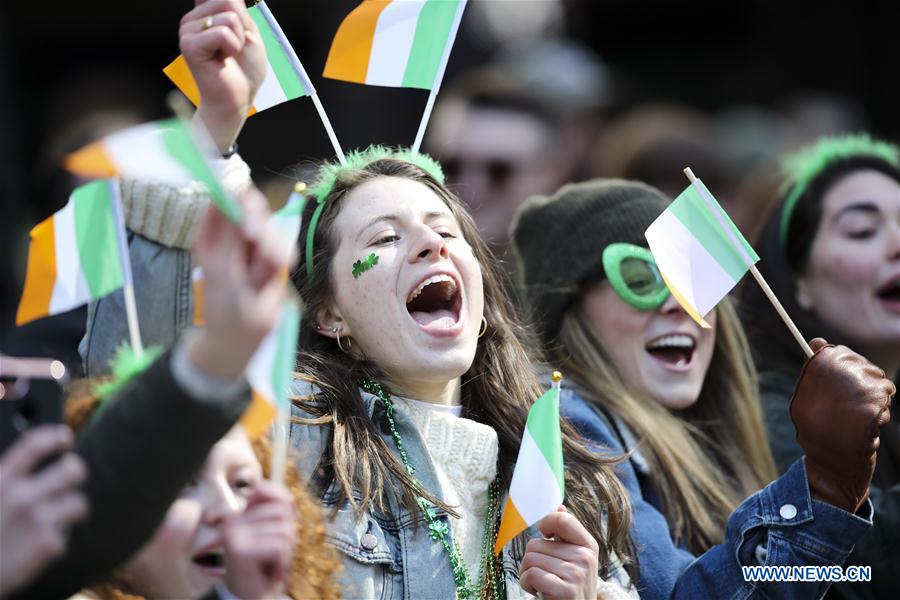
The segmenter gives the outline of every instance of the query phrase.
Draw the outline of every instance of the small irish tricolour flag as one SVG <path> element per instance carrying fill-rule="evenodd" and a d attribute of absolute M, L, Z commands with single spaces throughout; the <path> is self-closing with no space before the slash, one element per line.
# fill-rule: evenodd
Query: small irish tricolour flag
<path fill-rule="evenodd" d="M 243 415 L 240 422 L 252 439 L 267 429 L 275 418 L 278 409 L 288 407 L 290 385 L 296 357 L 300 318 L 299 308 L 296 301 L 290 300 L 285 302 L 275 326 L 263 340 L 247 366 L 246 377 L 253 389 L 251 405 Z"/>
<path fill-rule="evenodd" d="M 695 179 L 646 230 L 645 235 L 659 270 L 670 291 L 689 315 L 703 327 L 710 327 L 703 318 L 720 302 L 759 259 L 755 252 L 700 179 Z"/>
<path fill-rule="evenodd" d="M 371 85 L 431 89 L 436 85 L 446 64 L 446 55 L 455 38 L 467 0 L 365 0 L 344 19 L 335 36 L 325 65 L 324 76 L 329 78 Z"/>
<path fill-rule="evenodd" d="M 494 555 L 499 554 L 503 547 L 517 535 L 557 509 L 564 499 L 564 475 L 559 406 L 559 399 L 561 375 L 554 371 L 552 388 L 535 401 L 529 412 L 518 456 L 494 549 Z"/>
<path fill-rule="evenodd" d="M 179 184 L 198 180 L 206 186 L 213 201 L 228 218 L 235 222 L 239 221 L 242 215 L 241 206 L 225 191 L 212 171 L 208 162 L 215 154 L 206 143 L 198 145 L 198 141 L 181 120 L 174 118 L 142 124 L 115 132 L 67 156 L 64 165 L 70 172 L 85 178 L 101 178 L 118 176 L 163 181 Z"/>
<path fill-rule="evenodd" d="M 314 89 L 297 56 L 271 12 L 264 2 L 260 2 L 248 9 L 249 14 L 256 24 L 260 32 L 267 58 L 265 77 L 253 101 L 249 114 L 251 115 L 287 101 L 310 95 Z M 201 97 L 198 87 L 183 55 L 179 55 L 175 60 L 162 70 L 194 105 L 199 105 Z"/>
<path fill-rule="evenodd" d="M 30 233 L 30 244 L 25 285 L 17 312 L 16 323 L 20 325 L 39 318 L 67 311 L 110 293 L 124 285 L 123 267 L 116 236 L 115 197 L 110 188 L 119 182 L 103 180 L 92 182 L 75 189 L 65 207 L 33 228 Z"/>

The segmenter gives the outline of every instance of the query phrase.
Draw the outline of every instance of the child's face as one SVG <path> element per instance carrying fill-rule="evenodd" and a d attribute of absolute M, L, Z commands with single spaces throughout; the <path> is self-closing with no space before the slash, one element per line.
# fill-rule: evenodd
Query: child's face
<path fill-rule="evenodd" d="M 203 467 L 194 480 L 190 482 L 169 509 L 164 520 L 151 539 L 126 566 L 124 574 L 137 592 L 150 598 L 199 598 L 208 592 L 214 584 L 225 579 L 223 547 L 224 523 L 228 517 L 239 514 L 245 510 L 247 499 L 254 487 L 262 478 L 262 471 L 245 431 L 237 425 L 212 448 Z"/>

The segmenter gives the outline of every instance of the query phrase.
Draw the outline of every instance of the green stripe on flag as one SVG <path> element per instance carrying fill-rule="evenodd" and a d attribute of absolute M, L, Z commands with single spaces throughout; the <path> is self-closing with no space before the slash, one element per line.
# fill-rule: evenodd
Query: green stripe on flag
<path fill-rule="evenodd" d="M 308 95 L 299 76 L 294 69 L 290 59 L 286 54 L 286 50 L 282 44 L 288 44 L 287 40 L 280 40 L 279 36 L 274 32 L 257 6 L 253 6 L 248 10 L 259 29 L 264 45 L 267 59 L 278 80 L 279 84 L 288 100 L 299 98 Z"/>
<path fill-rule="evenodd" d="M 242 209 L 237 203 L 221 186 L 217 178 L 213 173 L 184 124 L 178 119 L 169 119 L 158 122 L 162 135 L 164 147 L 170 155 L 185 166 L 195 179 L 205 184 L 209 191 L 211 199 L 227 218 L 236 223 L 242 219 Z"/>
<path fill-rule="evenodd" d="M 276 348 L 272 376 L 272 388 L 276 398 L 273 399 L 277 405 L 287 401 L 291 376 L 295 367 L 297 343 L 299 333 L 300 319 L 299 307 L 295 301 L 287 301 L 282 310 L 282 317 L 277 336 Z"/>
<path fill-rule="evenodd" d="M 738 248 L 736 248 L 718 220 L 694 186 L 690 185 L 676 198 L 668 208 L 730 276 L 737 282 L 749 269 Z M 753 261 L 758 261 L 759 257 L 721 207 L 716 202 L 716 209 L 719 210 L 725 222 L 731 227 L 735 237 L 744 248 Z"/>
<path fill-rule="evenodd" d="M 449 34 L 456 16 L 459 0 L 427 0 L 420 13 L 409 57 L 401 86 L 431 90 L 434 86 L 436 75 L 448 41 Z"/>
<path fill-rule="evenodd" d="M 552 387 L 536 400 L 529 412 L 526 424 L 526 429 L 545 458 L 559 485 L 561 491 L 564 495 L 564 474 L 560 420 L 558 390 Z"/>
<path fill-rule="evenodd" d="M 99 298 L 123 286 L 122 262 L 119 255 L 108 180 L 98 180 L 76 188 L 72 194 L 75 228 L 75 237 L 83 273 L 92 297 Z"/>

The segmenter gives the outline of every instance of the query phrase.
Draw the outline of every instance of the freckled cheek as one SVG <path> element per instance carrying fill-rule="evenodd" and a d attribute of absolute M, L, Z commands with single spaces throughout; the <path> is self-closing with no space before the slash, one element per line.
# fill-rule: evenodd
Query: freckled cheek
<path fill-rule="evenodd" d="M 834 285 L 846 288 L 846 292 L 874 286 L 877 282 L 879 264 L 864 257 L 845 254 L 832 254 L 819 261 L 817 273 L 828 282 Z"/>
<path fill-rule="evenodd" d="M 186 499 L 179 499 L 171 506 L 162 525 L 158 529 L 154 539 L 161 546 L 175 550 L 179 548 L 190 548 L 195 534 L 202 517 L 202 507 L 199 501 Z"/>

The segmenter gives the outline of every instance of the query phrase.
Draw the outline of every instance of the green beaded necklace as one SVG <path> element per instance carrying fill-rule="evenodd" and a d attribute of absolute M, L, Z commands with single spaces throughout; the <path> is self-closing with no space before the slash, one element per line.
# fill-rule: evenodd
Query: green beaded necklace
<path fill-rule="evenodd" d="M 482 598 L 486 592 L 492 591 L 495 599 L 506 598 L 505 579 L 503 575 L 501 558 L 491 555 L 499 527 L 500 517 L 499 505 L 500 471 L 498 467 L 496 478 L 491 483 L 488 490 L 489 502 L 486 515 L 478 573 L 478 584 L 474 588 L 457 543 L 447 541 L 448 525 L 438 518 L 434 505 L 422 496 L 417 496 L 417 502 L 428 525 L 428 534 L 431 539 L 443 546 L 453 570 L 458 599 L 471 599 Z M 414 476 L 415 469 L 410 463 L 400 435 L 395 425 L 393 401 L 381 384 L 371 379 L 363 380 L 362 388 L 377 397 L 384 407 L 390 431 L 399 455 L 416 488 L 422 490 L 422 486 Z M 482 587 L 486 579 L 490 583 L 490 588 Z"/>

